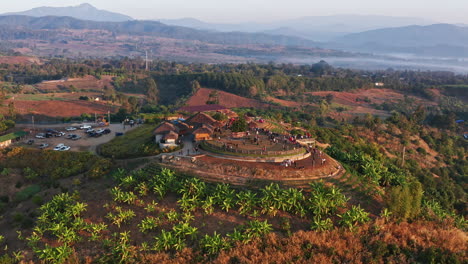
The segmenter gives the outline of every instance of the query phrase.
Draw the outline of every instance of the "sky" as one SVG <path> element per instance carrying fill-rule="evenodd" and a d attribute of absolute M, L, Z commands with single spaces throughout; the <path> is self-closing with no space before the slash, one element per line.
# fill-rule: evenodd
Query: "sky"
<path fill-rule="evenodd" d="M 191 17 L 209 22 L 228 23 L 255 22 L 270 22 L 309 16 L 345 14 L 383 15 L 392 16 L 418 17 L 445 23 L 468 23 L 468 0 L 130 0 L 3 0 L 0 6 L 0 13 L 24 11 L 38 6 L 74 6 L 86 2 L 98 8 L 125 14 L 137 19 L 169 19 Z"/>

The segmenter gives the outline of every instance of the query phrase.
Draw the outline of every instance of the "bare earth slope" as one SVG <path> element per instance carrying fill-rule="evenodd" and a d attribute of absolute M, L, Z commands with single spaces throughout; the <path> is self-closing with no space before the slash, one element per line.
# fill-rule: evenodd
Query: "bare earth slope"
<path fill-rule="evenodd" d="M 200 88 L 186 103 L 187 106 L 192 106 L 205 105 L 209 98 L 209 94 L 213 91 L 217 91 L 218 93 L 219 104 L 228 108 L 245 107 L 266 108 L 270 106 L 269 104 L 263 103 L 257 100 L 243 97 L 235 95 L 231 93 L 226 92 L 212 89 L 204 88 Z"/>

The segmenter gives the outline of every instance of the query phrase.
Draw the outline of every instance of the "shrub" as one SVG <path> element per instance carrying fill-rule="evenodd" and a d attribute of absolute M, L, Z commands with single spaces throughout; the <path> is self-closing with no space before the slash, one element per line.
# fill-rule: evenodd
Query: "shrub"
<path fill-rule="evenodd" d="M 38 206 L 42 205 L 43 203 L 43 198 L 39 195 L 34 195 L 32 198 L 32 202 Z"/>
<path fill-rule="evenodd" d="M 38 185 L 31 185 L 16 193 L 15 196 L 14 201 L 17 202 L 21 202 L 25 201 L 29 199 L 36 194 L 41 191 L 41 187 Z"/>
<path fill-rule="evenodd" d="M 47 176 L 53 179 L 60 179 L 84 173 L 88 171 L 95 166 L 101 166 L 98 164 L 106 164 L 105 169 L 110 164 L 104 159 L 96 156 L 89 152 L 62 152 L 47 150 L 41 150 L 26 148 L 22 148 L 18 147 L 6 152 L 5 159 L 0 161 L 1 165 L 10 167 L 23 169 L 27 177 L 34 178 L 38 176 Z M 35 168 L 33 170 L 29 168 Z"/>
<path fill-rule="evenodd" d="M 28 167 L 27 167 L 23 169 L 23 173 L 26 178 L 26 179 L 31 180 L 36 180 L 39 175 L 32 169 Z"/>
<path fill-rule="evenodd" d="M 101 155 L 105 157 L 112 158 L 120 159 L 127 158 L 132 158 L 148 156 L 152 156 L 161 153 L 161 151 L 155 141 L 153 134 L 154 126 L 148 125 L 143 125 L 135 129 L 126 133 L 122 136 L 114 138 L 109 142 L 99 146 L 98 150 Z"/>

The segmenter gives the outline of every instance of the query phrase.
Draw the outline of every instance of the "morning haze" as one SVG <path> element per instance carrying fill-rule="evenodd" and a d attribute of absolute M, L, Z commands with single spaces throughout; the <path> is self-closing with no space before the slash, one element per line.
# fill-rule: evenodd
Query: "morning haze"
<path fill-rule="evenodd" d="M 468 8 L 468 2 L 464 0 L 449 0 L 445 1 L 433 0 L 395 0 L 391 1 L 381 0 L 337 0 L 319 1 L 297 0 L 284 1 L 278 0 L 209 0 L 189 1 L 183 0 L 161 1 L 138 0 L 128 1 L 100 0 L 89 0 L 87 2 L 98 8 L 121 13 L 131 16 L 137 19 L 171 19 L 187 17 L 191 17 L 210 22 L 237 23 L 248 21 L 259 22 L 268 22 L 291 19 L 306 16 L 324 16 L 340 14 L 376 15 L 395 16 L 420 17 L 430 20 L 446 23 L 468 23 L 468 18 L 465 12 Z M 42 0 L 34 1 L 26 0 L 19 0 L 15 1 L 3 1 L 0 11 L 7 12 L 15 12 L 22 11 L 27 7 L 80 5 L 83 1 L 77 0 L 60 1 Z"/>

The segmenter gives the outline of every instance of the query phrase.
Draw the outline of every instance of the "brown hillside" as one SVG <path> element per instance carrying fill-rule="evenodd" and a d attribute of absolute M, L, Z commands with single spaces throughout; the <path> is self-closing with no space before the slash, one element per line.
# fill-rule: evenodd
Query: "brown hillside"
<path fill-rule="evenodd" d="M 101 91 L 105 86 L 112 87 L 112 76 L 102 76 L 101 80 L 99 80 L 93 76 L 88 76 L 81 78 L 70 78 L 59 80 L 48 81 L 44 81 L 36 85 L 37 89 L 43 92 L 53 92 L 65 90 L 69 90 L 69 88 L 72 84 L 77 90 L 96 91 Z"/>
<path fill-rule="evenodd" d="M 226 92 L 212 89 L 205 88 L 201 88 L 186 102 L 186 106 L 190 106 L 205 105 L 209 98 L 209 94 L 213 91 L 218 91 L 219 104 L 228 108 L 243 107 L 268 108 L 266 107 L 272 106 L 254 99 L 251 99 L 235 95 L 231 93 Z"/>
<path fill-rule="evenodd" d="M 271 97 L 267 97 L 267 101 L 268 100 L 274 103 L 280 104 L 281 106 L 290 107 L 296 108 L 301 106 L 301 103 L 287 100 L 285 100 L 273 97 L 269 96 Z"/>
<path fill-rule="evenodd" d="M 42 64 L 41 60 L 40 59 L 36 57 L 18 56 L 0 56 L 0 63 L 3 64 L 20 64 L 25 65 L 38 64 Z"/>
<path fill-rule="evenodd" d="M 62 117 L 79 116 L 84 113 L 92 114 L 95 113 L 100 114 L 104 114 L 109 111 L 113 112 L 114 108 L 103 103 L 86 101 L 79 100 L 69 101 L 35 101 L 19 100 L 15 100 L 14 102 L 17 113 L 21 115 L 30 114 L 41 115 L 53 117 Z"/>

